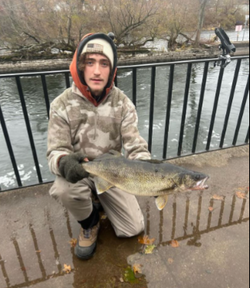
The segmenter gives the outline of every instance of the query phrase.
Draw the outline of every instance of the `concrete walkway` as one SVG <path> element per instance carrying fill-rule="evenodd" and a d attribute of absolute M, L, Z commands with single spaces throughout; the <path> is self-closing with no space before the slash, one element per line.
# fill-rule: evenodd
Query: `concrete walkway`
<path fill-rule="evenodd" d="M 131 287 L 146 288 L 249 288 L 249 201 L 248 196 L 249 176 L 249 146 L 235 148 L 188 157 L 171 161 L 176 164 L 206 173 L 210 176 L 209 185 L 209 190 L 170 197 L 168 204 L 161 213 L 157 209 L 153 199 L 145 197 L 138 198 L 145 216 L 146 224 L 145 234 L 154 239 L 156 247 L 152 254 L 147 255 L 143 254 L 144 246 L 138 243 L 137 237 L 130 239 L 117 239 L 108 220 L 103 217 L 97 252 L 93 259 L 85 262 L 78 260 L 74 255 L 70 242 L 71 238 L 77 238 L 79 226 L 61 205 L 47 195 L 50 185 L 37 186 L 30 188 L 0 193 L 0 288 L 19 288 L 24 287 L 45 288 L 92 288 L 96 287 L 105 288 L 124 288 Z M 130 268 L 135 265 L 140 269 L 143 275 L 136 280 L 130 277 Z M 72 269 L 69 273 L 64 272 L 65 265 Z M 177 248 L 171 247 L 172 240 L 177 244 Z"/>

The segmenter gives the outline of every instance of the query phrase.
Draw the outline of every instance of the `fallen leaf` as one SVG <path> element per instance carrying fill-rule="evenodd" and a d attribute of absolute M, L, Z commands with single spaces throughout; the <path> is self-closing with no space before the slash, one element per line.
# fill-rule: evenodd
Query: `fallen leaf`
<path fill-rule="evenodd" d="M 171 241 L 171 246 L 174 248 L 178 248 L 180 246 L 178 241 L 174 240 Z"/>
<path fill-rule="evenodd" d="M 236 191 L 236 196 L 241 199 L 247 199 L 246 194 L 243 192 L 238 191 L 237 193 Z"/>
<path fill-rule="evenodd" d="M 134 272 L 131 267 L 128 267 L 125 271 L 124 276 L 124 278 L 123 276 L 125 282 L 130 282 L 128 283 L 133 284 L 137 282 L 138 282 L 138 280 L 135 275 Z"/>
<path fill-rule="evenodd" d="M 175 261 L 171 258 L 169 258 L 168 261 L 169 264 L 171 264 Z"/>
<path fill-rule="evenodd" d="M 133 270 L 135 275 L 138 274 L 142 274 L 141 266 L 142 267 L 140 264 L 134 264 L 133 266 Z"/>
<path fill-rule="evenodd" d="M 145 249 L 145 254 L 152 254 L 154 249 L 157 247 L 154 245 L 147 245 Z"/>
<path fill-rule="evenodd" d="M 63 271 L 68 274 L 70 273 L 72 269 L 70 265 L 68 265 L 64 264 L 64 268 Z"/>
<path fill-rule="evenodd" d="M 213 195 L 212 199 L 215 200 L 224 201 L 224 197 L 222 196 L 217 195 Z"/>
<path fill-rule="evenodd" d="M 37 250 L 36 253 L 41 253 L 41 250 Z"/>
<path fill-rule="evenodd" d="M 209 207 L 208 209 L 211 213 L 214 209 L 213 207 Z"/>
<path fill-rule="evenodd" d="M 107 219 L 107 215 L 105 214 L 101 216 L 101 220 L 106 220 Z"/>
<path fill-rule="evenodd" d="M 140 237 L 138 238 L 138 242 L 141 244 L 148 245 L 152 245 L 154 243 L 155 239 L 156 238 L 151 239 L 150 240 L 148 235 L 144 235 L 146 236 Z"/>
<path fill-rule="evenodd" d="M 71 247 L 75 247 L 77 244 L 77 239 L 73 238 L 72 238 L 69 243 L 71 244 Z"/>

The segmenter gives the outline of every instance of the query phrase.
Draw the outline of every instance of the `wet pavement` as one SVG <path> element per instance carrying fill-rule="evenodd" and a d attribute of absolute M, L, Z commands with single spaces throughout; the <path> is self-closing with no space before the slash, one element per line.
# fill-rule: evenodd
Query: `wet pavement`
<path fill-rule="evenodd" d="M 143 245 L 138 243 L 138 238 L 124 239 L 118 239 L 115 235 L 108 219 L 103 214 L 97 251 L 93 259 L 86 261 L 80 261 L 74 256 L 70 241 L 78 236 L 79 226 L 76 222 L 59 203 L 48 196 L 48 191 L 50 184 L 2 193 L 0 193 L 0 288 L 19 288 L 24 287 L 45 288 L 96 288 L 125 288 L 129 287 L 144 288 L 249 288 L 249 197 L 248 193 L 249 181 L 249 146 L 240 147 L 172 160 L 176 164 L 206 173 L 210 176 L 209 184 L 210 190 L 169 197 L 169 202 L 162 212 L 158 211 L 152 198 L 146 197 L 138 198 L 145 216 L 146 226 L 145 233 L 150 239 L 155 238 L 156 247 L 152 254 L 144 255 Z M 134 277 L 131 267 L 136 267 L 140 270 L 142 275 Z M 68 272 L 64 271 L 65 265 L 70 268 Z"/>

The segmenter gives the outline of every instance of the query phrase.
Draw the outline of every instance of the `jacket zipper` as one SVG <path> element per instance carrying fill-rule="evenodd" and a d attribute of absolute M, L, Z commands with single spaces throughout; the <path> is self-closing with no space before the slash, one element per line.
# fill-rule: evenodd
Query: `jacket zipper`
<path fill-rule="evenodd" d="M 94 133 L 94 140 L 96 140 L 97 134 L 97 121 L 98 115 L 96 111 L 95 112 L 95 120 Z"/>

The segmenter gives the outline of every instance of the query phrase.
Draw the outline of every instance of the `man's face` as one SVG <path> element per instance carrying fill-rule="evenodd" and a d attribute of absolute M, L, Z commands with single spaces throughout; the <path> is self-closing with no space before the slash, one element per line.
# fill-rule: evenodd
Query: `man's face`
<path fill-rule="evenodd" d="M 93 96 L 100 96 L 108 82 L 110 74 L 111 69 L 110 67 L 110 63 L 109 59 L 105 56 L 100 54 L 88 54 L 86 58 L 85 66 L 84 71 L 84 78 L 86 83 L 90 89 Z"/>

